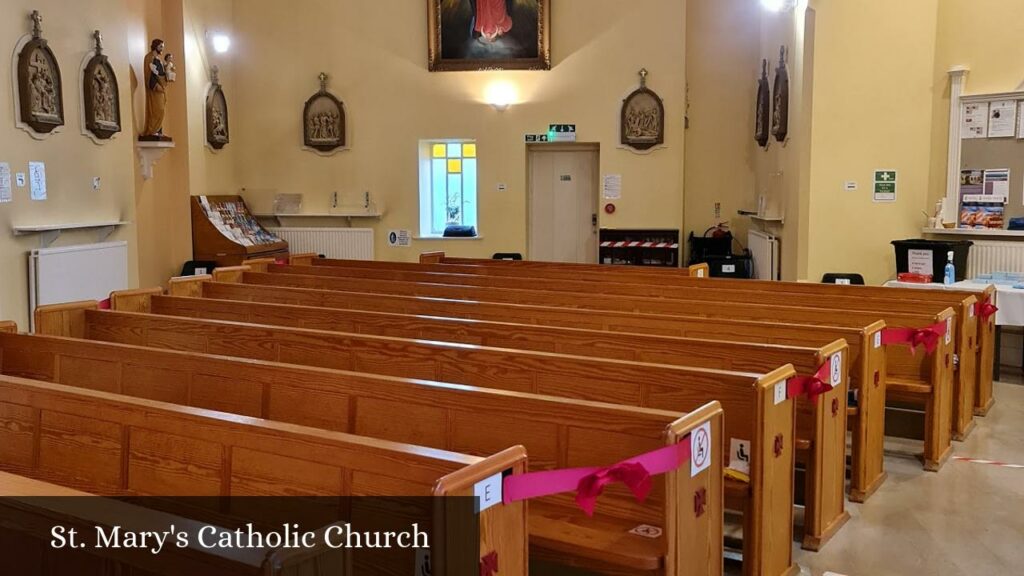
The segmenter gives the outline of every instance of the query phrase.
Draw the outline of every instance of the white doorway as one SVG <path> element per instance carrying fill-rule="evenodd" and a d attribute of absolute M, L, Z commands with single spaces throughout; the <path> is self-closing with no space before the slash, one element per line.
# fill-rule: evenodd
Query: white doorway
<path fill-rule="evenodd" d="M 598 215 L 599 145 L 589 143 L 567 144 L 527 145 L 528 194 L 528 258 L 537 261 L 583 263 L 598 263 Z"/>

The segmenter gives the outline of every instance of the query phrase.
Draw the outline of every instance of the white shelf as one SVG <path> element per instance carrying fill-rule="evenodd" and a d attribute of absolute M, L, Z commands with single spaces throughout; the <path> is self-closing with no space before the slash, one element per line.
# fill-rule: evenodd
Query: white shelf
<path fill-rule="evenodd" d="M 97 242 L 104 242 L 116 228 L 130 223 L 125 221 L 106 221 L 104 222 L 78 223 L 20 226 L 12 226 L 13 234 L 17 236 L 36 234 L 40 234 L 40 246 L 44 248 L 53 244 L 64 231 L 92 229 L 98 230 Z"/>
<path fill-rule="evenodd" d="M 254 214 L 255 217 L 261 219 L 274 219 L 280 227 L 288 227 L 290 223 L 307 223 L 311 221 L 319 221 L 321 226 L 331 227 L 331 219 L 346 219 L 350 228 L 354 219 L 380 219 L 384 214 L 377 212 L 340 212 L 336 213 L 312 213 L 290 214 Z"/>
<path fill-rule="evenodd" d="M 1016 237 L 1024 237 L 1024 230 L 985 229 L 962 229 L 958 228 L 944 229 L 946 228 L 938 229 L 925 227 L 921 231 L 926 234 L 937 235 L 970 236 L 1003 237 L 1011 238 Z"/>
<path fill-rule="evenodd" d="M 738 215 L 747 217 L 754 221 L 766 223 L 775 223 L 784 224 L 784 216 L 766 216 L 759 215 L 753 211 L 737 210 Z"/>

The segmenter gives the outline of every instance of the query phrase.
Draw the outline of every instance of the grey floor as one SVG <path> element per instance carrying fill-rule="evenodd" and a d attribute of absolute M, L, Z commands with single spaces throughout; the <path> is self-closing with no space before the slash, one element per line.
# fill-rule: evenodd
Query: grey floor
<path fill-rule="evenodd" d="M 822 550 L 815 553 L 796 549 L 795 559 L 805 575 L 821 576 L 832 573 L 850 576 L 959 576 L 1024 574 L 1024 470 L 950 460 L 938 473 L 924 472 L 918 460 L 910 455 L 914 445 L 887 441 L 886 465 L 890 478 L 865 504 L 848 504 L 852 518 Z M 966 441 L 954 443 L 954 456 L 1001 461 L 1024 465 L 1024 388 L 1017 370 L 1006 368 L 1002 375 L 1005 382 L 995 384 L 996 403 L 987 417 L 978 419 L 978 425 Z"/>

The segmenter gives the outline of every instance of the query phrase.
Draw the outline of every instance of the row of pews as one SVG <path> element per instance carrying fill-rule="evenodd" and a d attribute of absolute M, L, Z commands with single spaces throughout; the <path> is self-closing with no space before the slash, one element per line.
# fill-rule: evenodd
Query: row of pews
<path fill-rule="evenodd" d="M 818 550 L 849 520 L 844 501 L 866 502 L 884 481 L 885 407 L 914 408 L 924 413 L 923 466 L 936 471 L 991 403 L 992 308 L 983 294 L 711 280 L 701 268 L 669 272 L 595 266 L 452 259 L 428 253 L 420 264 L 338 261 L 293 254 L 289 262 L 255 261 L 206 276 L 175 278 L 164 288 L 115 292 L 108 303 L 82 302 L 43 307 L 36 311 L 37 335 L 19 334 L 11 323 L 0 326 L 0 460 L 3 471 L 25 479 L 103 495 L 296 495 L 441 496 L 474 495 L 474 488 L 501 474 L 505 502 L 479 512 L 480 573 L 525 574 L 534 560 L 614 574 L 721 575 L 725 520 L 741 517 L 743 569 L 747 575 L 793 575 L 794 505 L 804 506 L 800 540 L 805 549 Z M 433 557 L 434 571 L 448 575 L 464 558 Z"/>

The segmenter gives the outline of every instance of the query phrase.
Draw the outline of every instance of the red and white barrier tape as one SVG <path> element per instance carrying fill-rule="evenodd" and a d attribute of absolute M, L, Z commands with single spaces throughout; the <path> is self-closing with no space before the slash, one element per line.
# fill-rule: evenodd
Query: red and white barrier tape
<path fill-rule="evenodd" d="M 964 457 L 954 456 L 953 459 L 959 461 L 977 464 L 983 464 L 1014 469 L 1024 469 L 1024 465 L 1016 464 L 1012 464 L 1000 461 L 981 459 L 976 459 Z"/>

